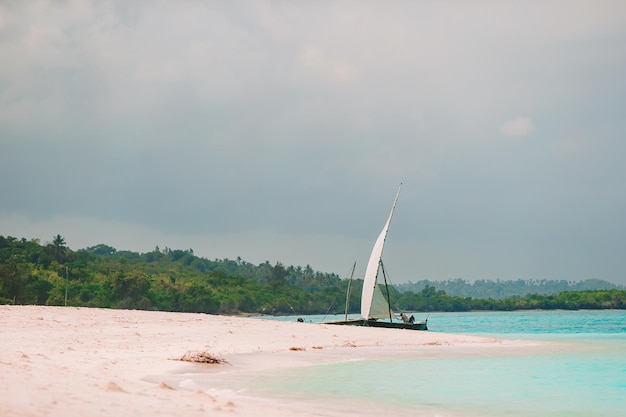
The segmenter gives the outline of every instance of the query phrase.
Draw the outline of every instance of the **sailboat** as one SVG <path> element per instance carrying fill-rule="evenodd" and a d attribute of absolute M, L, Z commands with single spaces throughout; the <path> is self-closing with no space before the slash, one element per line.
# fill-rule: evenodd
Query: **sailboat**
<path fill-rule="evenodd" d="M 354 319 L 348 319 L 346 313 L 346 319 L 342 321 L 338 321 L 328 322 L 328 324 L 349 325 L 392 328 L 419 330 L 427 330 L 427 320 L 415 322 L 414 320 L 408 318 L 402 313 L 401 315 L 402 319 L 398 320 L 395 315 L 390 306 L 389 295 L 389 290 L 386 291 L 387 299 L 381 290 L 381 284 L 384 284 L 387 288 L 387 281 L 382 260 L 383 251 L 389 227 L 393 216 L 400 192 L 402 184 L 400 184 L 389 215 L 386 222 L 373 247 L 366 269 L 361 297 L 361 317 Z M 378 283 L 380 275 L 384 278 L 383 283 Z"/>

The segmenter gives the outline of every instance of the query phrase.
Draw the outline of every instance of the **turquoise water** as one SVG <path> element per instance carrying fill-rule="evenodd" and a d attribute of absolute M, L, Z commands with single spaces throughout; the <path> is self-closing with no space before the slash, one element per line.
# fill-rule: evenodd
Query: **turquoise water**
<path fill-rule="evenodd" d="M 350 402 L 365 413 L 375 409 L 389 409 L 388 415 L 471 416 L 591 416 L 620 417 L 626 415 L 626 311 L 533 311 L 518 312 L 433 313 L 429 318 L 430 331 L 482 335 L 508 339 L 530 339 L 550 342 L 540 349 L 521 350 L 514 355 L 497 349 L 491 356 L 459 355 L 452 357 L 420 357 L 398 360 L 357 361 L 286 370 L 265 376 L 262 392 L 313 401 Z M 306 321 L 317 321 L 318 317 L 306 317 Z"/>
<path fill-rule="evenodd" d="M 485 335 L 496 335 L 511 338 L 510 334 L 518 334 L 526 336 L 545 335 L 572 335 L 599 334 L 626 335 L 626 310 L 598 310 L 560 311 L 532 311 L 498 312 L 446 313 L 432 313 L 429 318 L 429 330 L 434 331 L 468 334 Z"/>
<path fill-rule="evenodd" d="M 415 313 L 416 321 L 428 320 L 429 331 L 464 334 L 485 335 L 491 336 L 498 335 L 508 335 L 516 333 L 525 335 L 564 334 L 613 334 L 626 333 L 626 310 L 620 310 L 536 311 L 495 312 L 425 313 Z M 307 321 L 319 322 L 339 320 L 344 319 L 343 315 L 324 316 L 320 315 L 304 316 Z M 297 316 L 279 316 L 275 317 L 258 317 L 265 319 L 288 321 L 296 321 Z M 358 316 L 349 316 L 355 318 Z"/>

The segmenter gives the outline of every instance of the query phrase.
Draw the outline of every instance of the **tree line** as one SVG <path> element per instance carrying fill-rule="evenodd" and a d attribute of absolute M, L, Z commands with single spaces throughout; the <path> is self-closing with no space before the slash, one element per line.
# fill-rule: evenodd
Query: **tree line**
<path fill-rule="evenodd" d="M 339 314 L 344 312 L 347 289 L 350 284 L 349 312 L 359 313 L 362 280 L 349 281 L 335 274 L 315 271 L 311 266 L 286 266 L 279 262 L 271 264 L 267 261 L 257 265 L 241 260 L 219 259 L 211 260 L 195 256 L 192 249 L 183 250 L 157 247 L 151 252 L 143 253 L 120 251 L 108 245 L 102 244 L 76 251 L 69 249 L 61 235 L 54 236 L 51 242 L 43 244 L 37 239 L 28 239 L 0 236 L 0 304 L 70 305 L 74 306 L 229 314 Z M 454 295 L 429 284 L 417 291 L 389 287 L 389 296 L 393 308 L 398 311 L 460 311 L 481 310 L 626 308 L 626 291 L 619 289 L 572 291 L 549 295 L 535 294 L 502 298 L 476 298 Z"/>

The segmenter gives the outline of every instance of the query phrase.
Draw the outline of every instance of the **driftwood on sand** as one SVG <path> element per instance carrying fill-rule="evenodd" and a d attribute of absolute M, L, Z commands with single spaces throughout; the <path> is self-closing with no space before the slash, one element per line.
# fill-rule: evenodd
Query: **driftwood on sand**
<path fill-rule="evenodd" d="M 206 351 L 188 351 L 181 357 L 177 360 L 188 362 L 200 363 L 211 364 L 226 364 L 231 365 L 225 359 L 219 358 L 212 354 Z"/>

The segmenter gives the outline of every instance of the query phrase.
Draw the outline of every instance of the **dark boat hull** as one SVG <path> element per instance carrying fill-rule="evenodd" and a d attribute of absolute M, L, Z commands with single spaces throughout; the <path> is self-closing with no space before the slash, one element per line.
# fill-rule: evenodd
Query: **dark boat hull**
<path fill-rule="evenodd" d="M 424 331 L 428 330 L 427 325 L 427 321 L 411 323 L 406 323 L 383 321 L 368 319 L 353 319 L 351 320 L 342 321 L 326 322 L 325 324 L 341 325 L 358 326 L 369 327 L 390 328 L 399 329 L 416 330 L 420 330 Z"/>

